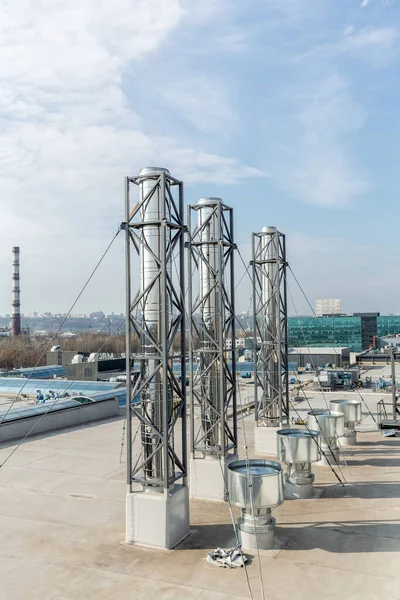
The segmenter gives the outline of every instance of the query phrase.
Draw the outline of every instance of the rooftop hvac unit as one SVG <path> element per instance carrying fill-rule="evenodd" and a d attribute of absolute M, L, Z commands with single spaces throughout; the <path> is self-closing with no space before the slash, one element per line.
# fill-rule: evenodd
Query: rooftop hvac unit
<path fill-rule="evenodd" d="M 71 361 L 71 364 L 77 364 L 85 362 L 83 360 L 83 358 L 84 358 L 82 354 L 75 354 Z"/>

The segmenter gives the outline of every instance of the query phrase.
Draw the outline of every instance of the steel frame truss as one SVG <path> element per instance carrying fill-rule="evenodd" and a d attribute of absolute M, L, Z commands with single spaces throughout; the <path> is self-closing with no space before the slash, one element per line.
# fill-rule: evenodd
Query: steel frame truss
<path fill-rule="evenodd" d="M 208 217 L 192 229 L 192 218 L 202 207 L 198 205 L 188 206 L 189 251 L 188 256 L 188 298 L 190 321 L 189 367 L 190 373 L 190 441 L 192 457 L 197 458 L 209 455 L 224 457 L 237 446 L 236 368 L 235 341 L 234 270 L 234 252 L 236 248 L 233 238 L 233 210 L 220 201 L 211 208 Z M 199 293 L 194 297 L 193 281 L 196 273 L 200 276 L 200 266 L 203 273 L 207 270 L 209 283 L 206 293 L 202 293 L 201 282 Z M 212 296 L 215 302 L 211 323 L 203 318 L 205 306 Z M 210 225 L 213 219 L 217 232 L 213 240 L 204 240 L 202 235 Z M 199 365 L 195 366 L 195 350 L 192 342 L 197 336 L 200 340 Z M 209 260 L 210 247 L 213 253 L 213 262 Z M 232 424 L 228 423 L 228 412 L 231 412 Z M 231 348 L 228 348 L 227 340 L 231 340 Z"/>
<path fill-rule="evenodd" d="M 274 228 L 268 228 L 268 230 L 252 234 L 252 248 L 253 290 L 254 376 L 255 417 L 257 425 L 261 422 L 271 425 L 289 424 L 288 338 L 287 323 L 286 247 L 285 236 Z M 260 352 L 257 348 L 261 339 Z"/>
<path fill-rule="evenodd" d="M 186 448 L 185 327 L 184 284 L 184 237 L 186 229 L 183 218 L 184 212 L 183 183 L 173 178 L 167 171 L 144 176 L 127 177 L 125 187 L 125 208 L 126 276 L 126 314 L 127 400 L 127 458 L 127 483 L 131 490 L 134 482 L 147 486 L 169 489 L 179 478 L 186 484 L 187 468 Z M 146 285 L 142 284 L 132 300 L 131 287 L 131 249 L 141 261 L 142 252 L 146 253 L 157 267 L 153 277 Z M 159 325 L 155 333 L 145 320 L 146 302 L 155 288 L 159 297 Z M 140 352 L 132 357 L 140 364 L 140 375 L 133 386 L 130 378 L 131 348 L 130 337 L 133 330 L 140 339 Z M 161 195 L 161 217 L 150 221 L 143 221 L 143 215 L 154 193 Z M 141 451 L 139 457 L 133 462 L 132 449 L 132 416 L 139 422 L 141 441 Z M 131 188 L 151 179 L 150 189 L 131 210 Z M 150 246 L 144 232 L 149 225 L 158 232 L 158 252 Z M 180 334 L 180 354 L 173 355 L 173 344 Z M 180 363 L 181 381 L 173 372 L 173 362 Z M 181 445 L 177 448 L 175 442 L 175 434 L 179 427 L 181 431 Z M 176 260 L 176 277 L 172 277 L 172 264 Z M 134 402 L 139 395 L 140 402 Z"/>

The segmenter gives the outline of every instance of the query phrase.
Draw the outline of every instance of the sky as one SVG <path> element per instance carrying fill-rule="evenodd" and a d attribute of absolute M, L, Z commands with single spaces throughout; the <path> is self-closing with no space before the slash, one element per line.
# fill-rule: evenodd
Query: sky
<path fill-rule="evenodd" d="M 0 314 L 11 312 L 11 253 L 13 244 L 21 247 L 21 312 L 66 312 L 123 220 L 125 175 L 134 175 L 144 166 L 166 166 L 175 177 L 184 181 L 186 202 L 193 204 L 202 196 L 219 196 L 235 209 L 236 241 L 246 264 L 250 259 L 251 233 L 271 224 L 286 234 L 288 261 L 310 301 L 327 297 L 341 298 L 343 311 L 397 312 L 400 307 L 400 278 L 398 274 L 398 195 L 400 172 L 398 165 L 400 82 L 400 0 L 150 0 L 0 0 Z M 124 238 L 120 234 L 73 312 L 82 313 L 97 310 L 120 312 L 124 311 Z M 289 279 L 290 314 L 311 312 L 293 279 Z M 251 295 L 250 282 L 246 274 L 237 290 L 237 311 L 247 311 Z M 245 269 L 237 257 L 237 280 Z"/>

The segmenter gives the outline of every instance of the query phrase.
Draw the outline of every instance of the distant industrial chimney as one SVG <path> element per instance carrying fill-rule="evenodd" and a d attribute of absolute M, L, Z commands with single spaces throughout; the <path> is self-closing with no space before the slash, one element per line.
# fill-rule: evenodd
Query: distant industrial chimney
<path fill-rule="evenodd" d="M 19 257 L 20 251 L 19 247 L 13 247 L 13 273 L 12 280 L 13 278 L 12 293 L 12 335 L 17 336 L 21 334 L 21 326 L 20 303 L 20 275 L 19 273 L 20 261 Z"/>

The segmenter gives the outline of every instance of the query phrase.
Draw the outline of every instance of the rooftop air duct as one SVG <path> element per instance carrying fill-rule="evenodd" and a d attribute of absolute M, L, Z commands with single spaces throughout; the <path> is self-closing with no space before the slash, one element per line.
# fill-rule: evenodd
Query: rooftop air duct
<path fill-rule="evenodd" d="M 356 435 L 355 424 L 361 422 L 362 418 L 362 409 L 361 400 L 357 399 L 340 399 L 336 400 L 330 400 L 331 409 L 341 411 L 344 415 L 344 435 L 339 437 L 340 444 L 343 446 L 347 446 L 356 444 Z"/>
<path fill-rule="evenodd" d="M 311 471 L 311 466 L 313 462 L 317 462 L 321 460 L 320 443 L 320 432 L 315 430 L 293 429 L 282 429 L 277 432 L 277 458 L 287 465 L 287 471 L 284 477 L 284 485 L 285 497 L 290 499 L 299 498 L 304 499 L 313 497 L 313 487 L 314 475 Z"/>
<path fill-rule="evenodd" d="M 282 468 L 278 462 L 259 459 L 233 461 L 228 467 L 228 485 L 231 503 L 241 508 L 242 512 L 238 520 L 238 529 L 241 545 L 247 549 L 271 549 L 274 545 L 275 520 L 271 514 L 271 509 L 283 503 L 284 499 Z"/>
<path fill-rule="evenodd" d="M 344 416 L 343 412 L 324 410 L 313 410 L 308 413 L 308 428 L 311 430 L 320 431 L 321 435 L 322 464 L 338 463 L 339 459 L 339 452 L 338 439 L 344 435 Z"/>

